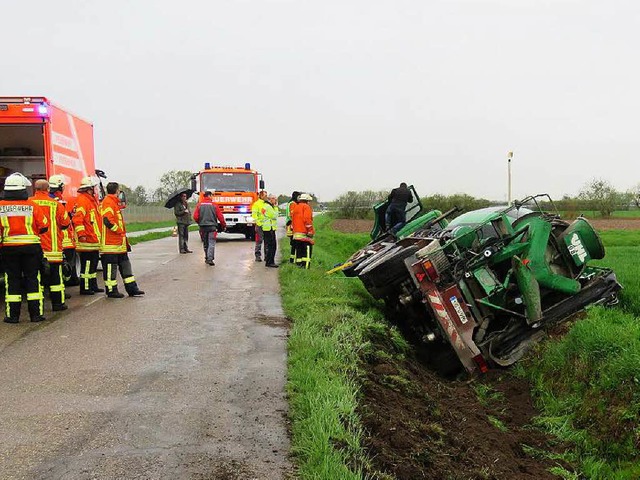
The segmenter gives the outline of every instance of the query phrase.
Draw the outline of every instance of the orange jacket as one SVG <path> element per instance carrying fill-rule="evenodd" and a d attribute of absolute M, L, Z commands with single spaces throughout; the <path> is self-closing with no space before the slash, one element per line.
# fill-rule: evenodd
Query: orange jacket
<path fill-rule="evenodd" d="M 67 229 L 70 224 L 70 219 L 63 205 L 55 198 L 50 196 L 47 192 L 41 191 L 36 191 L 34 195 L 30 198 L 40 207 L 48 222 L 48 228 L 46 232 L 40 235 L 41 244 L 45 256 L 50 263 L 61 263 L 63 259 L 62 247 L 63 233 L 63 229 Z"/>
<path fill-rule="evenodd" d="M 292 222 L 293 238 L 295 240 L 307 241 L 313 243 L 312 237 L 315 233 L 313 226 L 313 218 L 311 206 L 307 203 L 303 202 L 299 202 L 292 210 L 291 217 Z"/>
<path fill-rule="evenodd" d="M 102 222 L 102 229 L 100 249 L 100 253 L 112 254 L 127 253 L 127 247 L 126 231 L 118 197 L 114 194 L 108 194 L 103 200 L 100 206 L 100 214 Z"/>
<path fill-rule="evenodd" d="M 75 236 L 75 232 L 73 226 L 70 226 L 69 228 L 62 230 L 62 250 L 71 249 L 75 249 L 75 243 L 76 241 Z M 72 213 L 67 207 L 68 207 L 66 200 L 62 197 L 62 193 L 59 190 L 54 193 L 55 198 L 60 202 L 69 216 L 70 222 Z"/>
<path fill-rule="evenodd" d="M 78 239 L 76 246 L 77 251 L 97 251 L 100 247 L 100 233 L 102 226 L 101 217 L 99 213 L 99 205 L 94 195 L 83 191 L 79 192 L 74 209 L 72 220 L 76 235 Z"/>
<path fill-rule="evenodd" d="M 39 206 L 28 198 L 27 200 L 0 200 L 0 239 L 3 247 L 23 246 L 25 245 L 40 244 L 40 239 L 39 234 L 47 228 L 48 222 L 46 217 Z"/>

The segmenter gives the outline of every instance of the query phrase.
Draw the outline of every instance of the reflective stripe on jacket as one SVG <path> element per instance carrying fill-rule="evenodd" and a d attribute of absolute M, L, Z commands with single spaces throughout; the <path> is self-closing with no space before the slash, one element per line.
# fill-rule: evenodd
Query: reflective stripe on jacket
<path fill-rule="evenodd" d="M 40 244 L 40 231 L 48 226 L 47 219 L 38 205 L 30 200 L 0 200 L 0 239 L 2 243 L 2 247 L 9 247 L 36 244 Z"/>
<path fill-rule="evenodd" d="M 257 226 L 262 227 L 263 222 L 262 209 L 266 202 L 259 198 L 251 205 L 251 214 L 255 221 Z"/>
<path fill-rule="evenodd" d="M 272 205 L 268 202 L 263 202 L 264 206 L 262 207 L 261 214 L 263 219 L 262 230 L 265 231 L 277 230 L 278 207 Z"/>
<path fill-rule="evenodd" d="M 102 222 L 102 227 L 100 247 L 100 252 L 107 254 L 127 253 L 127 246 L 126 231 L 118 197 L 114 194 L 108 194 L 103 200 L 100 206 L 100 215 Z"/>
<path fill-rule="evenodd" d="M 102 226 L 101 217 L 99 213 L 99 204 L 95 197 L 92 193 L 80 192 L 77 198 L 72 219 L 76 235 L 78 239 L 76 248 L 79 251 L 95 251 L 100 249 L 100 233 Z M 82 236 L 87 237 L 83 243 L 79 239 Z"/>
<path fill-rule="evenodd" d="M 47 192 L 37 190 L 31 199 L 40 207 L 48 222 L 49 226 L 48 230 L 44 233 L 40 235 L 41 244 L 44 255 L 50 263 L 61 263 L 63 259 L 62 247 L 63 231 L 69 227 L 70 223 L 70 218 L 63 205 L 55 198 L 50 196 Z"/>
<path fill-rule="evenodd" d="M 299 240 L 305 238 L 309 238 L 314 235 L 312 210 L 310 205 L 304 202 L 299 202 L 293 210 L 292 219 L 293 238 Z"/>

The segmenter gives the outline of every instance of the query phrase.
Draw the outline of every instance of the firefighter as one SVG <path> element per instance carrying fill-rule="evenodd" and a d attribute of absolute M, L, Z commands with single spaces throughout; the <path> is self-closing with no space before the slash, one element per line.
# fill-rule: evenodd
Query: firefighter
<path fill-rule="evenodd" d="M 292 216 L 293 210 L 297 204 L 298 198 L 301 192 L 295 191 L 292 193 L 291 200 L 287 204 L 285 213 L 286 229 L 286 234 L 289 238 L 290 244 L 290 253 L 289 262 L 294 264 L 295 258 L 295 247 L 293 239 Z"/>
<path fill-rule="evenodd" d="M 82 179 L 72 216 L 72 221 L 77 239 L 76 248 L 80 261 L 80 295 L 92 295 L 105 291 L 97 286 L 97 268 L 99 259 L 100 241 L 102 222 L 99 210 L 99 204 L 95 194 L 96 181 L 91 177 L 87 176 Z"/>
<path fill-rule="evenodd" d="M 298 196 L 298 203 L 293 210 L 292 217 L 293 239 L 295 247 L 295 264 L 302 268 L 309 269 L 311 260 L 312 251 L 312 247 L 314 243 L 313 237 L 315 233 L 313 225 L 313 213 L 309 203 L 312 199 L 311 194 L 303 193 Z"/>
<path fill-rule="evenodd" d="M 106 195 L 100 206 L 100 212 L 102 227 L 100 249 L 103 268 L 103 275 L 107 298 L 123 298 L 124 294 L 118 292 L 117 279 L 117 270 L 119 269 L 127 294 L 131 297 L 145 295 L 144 291 L 140 290 L 133 274 L 130 260 L 127 252 L 131 250 L 126 235 L 126 230 L 121 210 L 120 200 L 118 196 L 120 192 L 118 182 L 109 182 L 106 187 Z"/>
<path fill-rule="evenodd" d="M 50 297 L 53 311 L 62 311 L 68 308 L 65 302 L 65 287 L 62 272 L 63 255 L 62 248 L 62 232 L 70 227 L 70 218 L 64 207 L 56 198 L 49 195 L 49 189 L 50 185 L 48 181 L 43 179 L 35 181 L 35 193 L 31 198 L 41 209 L 48 221 L 48 230 L 39 236 L 44 256 L 49 265 L 47 278 L 50 292 Z"/>
<path fill-rule="evenodd" d="M 275 255 L 277 246 L 276 237 L 277 222 L 278 214 L 277 197 L 274 195 L 269 195 L 267 201 L 264 203 L 261 214 L 263 221 L 262 229 L 264 234 L 265 254 L 265 267 L 278 268 L 278 266 L 275 262 Z"/>
<path fill-rule="evenodd" d="M 64 283 L 66 287 L 76 286 L 80 285 L 76 265 L 76 253 L 75 232 L 73 226 L 62 230 L 62 248 L 64 260 L 63 267 Z M 65 185 L 63 175 L 52 175 L 49 179 L 49 188 L 50 196 L 58 200 L 63 206 L 71 218 L 71 213 L 67 208 L 67 203 L 63 196 Z"/>
<path fill-rule="evenodd" d="M 43 313 L 43 298 L 40 282 L 40 269 L 43 256 L 39 235 L 45 233 L 47 229 L 47 219 L 38 205 L 28 198 L 26 188 L 32 185 L 30 181 L 20 173 L 13 173 L 7 177 L 4 186 L 3 198 L 0 202 L 0 238 L 2 242 L 2 253 L 5 272 L 5 291 L 6 313 L 4 323 L 19 323 L 23 287 L 26 292 L 29 315 L 32 322 L 39 322 L 45 320 Z"/>
<path fill-rule="evenodd" d="M 263 238 L 262 223 L 263 225 L 262 210 L 268 195 L 266 191 L 260 190 L 258 199 L 252 204 L 251 209 L 252 216 L 255 221 L 255 262 L 262 262 L 262 252 Z"/>

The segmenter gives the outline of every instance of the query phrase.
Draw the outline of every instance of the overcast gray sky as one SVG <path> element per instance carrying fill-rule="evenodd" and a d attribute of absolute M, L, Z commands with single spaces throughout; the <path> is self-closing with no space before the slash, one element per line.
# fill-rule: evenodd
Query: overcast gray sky
<path fill-rule="evenodd" d="M 638 161 L 640 96 L 640 3 L 634 1 L 520 0 L 326 0 L 178 1 L 2 0 L 0 8 L 0 95 L 42 95 L 95 123 L 96 165 L 127 185 L 156 186 L 161 173 L 173 169 L 198 170 L 206 160 L 216 164 L 250 164 L 263 172 L 269 190 L 286 194 L 295 189 L 314 192 L 327 201 L 349 190 L 388 189 L 403 181 L 415 184 L 420 194 L 461 192 L 497 199 L 506 199 L 506 152 L 514 150 L 514 197 L 541 192 L 574 194 L 589 178 L 604 177 L 622 190 L 640 182 Z"/>

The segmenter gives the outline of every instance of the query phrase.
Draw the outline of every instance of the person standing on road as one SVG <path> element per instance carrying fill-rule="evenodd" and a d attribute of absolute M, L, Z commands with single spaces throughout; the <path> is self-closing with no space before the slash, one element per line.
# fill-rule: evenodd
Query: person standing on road
<path fill-rule="evenodd" d="M 63 257 L 62 245 L 63 231 L 68 229 L 70 225 L 70 218 L 64 206 L 54 197 L 49 194 L 50 183 L 46 180 L 40 179 L 35 182 L 35 193 L 30 199 L 40 207 L 48 222 L 48 230 L 40 235 L 41 246 L 45 258 L 49 265 L 47 282 L 49 286 L 50 296 L 53 311 L 62 311 L 68 308 L 65 302 L 65 288 L 62 269 Z"/>
<path fill-rule="evenodd" d="M 262 214 L 263 222 L 262 229 L 264 234 L 265 254 L 265 267 L 278 268 L 278 266 L 275 262 L 275 256 L 277 247 L 276 234 L 278 213 L 277 198 L 275 195 L 269 195 L 266 202 L 264 203 L 261 214 Z"/>
<path fill-rule="evenodd" d="M 128 256 L 130 249 L 126 234 L 126 230 L 121 210 L 120 200 L 118 196 L 120 192 L 118 182 L 109 182 L 106 187 L 106 195 L 100 206 L 100 214 L 102 226 L 100 248 L 103 270 L 103 275 L 106 291 L 106 296 L 110 298 L 123 298 L 124 294 L 118 292 L 117 279 L 117 270 L 119 269 L 127 294 L 131 297 L 145 295 L 144 291 L 140 290 L 133 274 L 130 260 Z"/>
<path fill-rule="evenodd" d="M 72 226 L 62 230 L 62 249 L 64 260 L 63 265 L 64 283 L 66 287 L 77 286 L 80 284 L 76 266 L 76 254 L 75 233 L 73 227 Z M 49 188 L 50 196 L 58 201 L 62 205 L 69 216 L 71 222 L 71 214 L 67 208 L 67 202 L 63 199 L 64 185 L 64 180 L 62 175 L 52 175 L 49 179 Z"/>
<path fill-rule="evenodd" d="M 201 202 L 197 204 L 193 215 L 195 220 L 199 224 L 200 235 L 203 241 L 203 245 L 205 254 L 205 263 L 211 266 L 215 265 L 214 261 L 215 255 L 215 244 L 218 231 L 224 231 L 226 228 L 226 223 L 223 215 L 220 209 L 212 200 L 213 191 L 206 191 Z"/>
<path fill-rule="evenodd" d="M 314 243 L 313 237 L 315 233 L 313 225 L 313 214 L 312 209 L 309 203 L 312 199 L 311 194 L 303 193 L 298 196 L 298 203 L 294 208 L 292 216 L 293 238 L 295 246 L 295 264 L 302 268 L 309 269 L 312 255 L 312 247 Z"/>
<path fill-rule="evenodd" d="M 189 226 L 192 222 L 192 220 L 187 201 L 187 193 L 182 193 L 179 200 L 174 207 L 174 214 L 176 218 L 178 234 L 178 241 L 179 251 L 181 254 L 194 253 L 188 248 Z"/>
<path fill-rule="evenodd" d="M 295 191 L 292 194 L 291 199 L 288 203 L 286 207 L 285 217 L 286 225 L 286 234 L 289 238 L 290 244 L 290 253 L 289 262 L 294 264 L 295 258 L 295 247 L 293 237 L 292 218 L 292 214 L 293 210 L 297 204 L 298 198 L 301 192 Z"/>
<path fill-rule="evenodd" d="M 82 179 L 72 217 L 72 221 L 77 238 L 76 250 L 80 259 L 80 295 L 92 295 L 106 291 L 98 287 L 97 278 L 97 267 L 99 261 L 102 223 L 98 201 L 95 194 L 96 181 L 91 177 L 87 176 Z"/>
<path fill-rule="evenodd" d="M 2 200 L 0 200 L 0 240 L 2 244 L 2 257 L 5 274 L 5 292 L 6 314 L 3 322 L 10 323 L 19 323 L 23 290 L 26 290 L 28 310 L 32 322 L 39 322 L 45 320 L 43 313 L 43 297 L 40 282 L 40 266 L 43 258 L 39 235 L 45 233 L 48 227 L 47 219 L 38 205 L 28 198 L 26 187 L 31 186 L 31 182 L 20 173 L 13 173 L 6 178 Z"/>
<path fill-rule="evenodd" d="M 268 195 L 266 191 L 263 190 L 259 192 L 258 199 L 251 205 L 251 213 L 255 223 L 255 262 L 261 262 L 262 260 L 263 233 L 262 228 L 263 221 L 262 214 L 262 210 Z"/>
<path fill-rule="evenodd" d="M 411 192 L 406 183 L 402 182 L 399 187 L 393 189 L 388 197 L 389 204 L 385 214 L 385 221 L 387 229 L 394 235 L 406 224 L 406 208 L 407 204 L 413 202 L 413 197 Z"/>

